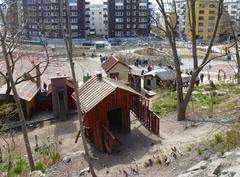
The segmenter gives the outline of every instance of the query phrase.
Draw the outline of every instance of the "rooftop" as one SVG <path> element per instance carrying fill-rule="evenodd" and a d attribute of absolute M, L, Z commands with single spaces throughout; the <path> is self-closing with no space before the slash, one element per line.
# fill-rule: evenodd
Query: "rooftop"
<path fill-rule="evenodd" d="M 103 78 L 99 78 L 96 76 L 89 80 L 83 85 L 79 88 L 78 93 L 80 101 L 80 105 L 83 111 L 86 113 L 88 112 L 93 108 L 105 98 L 117 89 L 121 89 L 132 93 L 137 95 L 141 95 L 139 93 L 134 90 L 130 87 L 122 83 L 112 79 L 101 77 Z M 73 94 L 74 99 L 76 99 L 75 96 L 75 94 Z"/>
<path fill-rule="evenodd" d="M 19 97 L 20 98 L 26 101 L 31 101 L 33 98 L 37 93 L 40 89 L 40 87 L 37 87 L 37 84 L 31 81 L 24 81 L 16 85 L 17 92 Z M 3 85 L 0 89 L 0 94 L 1 96 L 5 96 L 7 88 L 7 84 Z M 13 95 L 13 92 L 11 91 L 10 95 Z"/>

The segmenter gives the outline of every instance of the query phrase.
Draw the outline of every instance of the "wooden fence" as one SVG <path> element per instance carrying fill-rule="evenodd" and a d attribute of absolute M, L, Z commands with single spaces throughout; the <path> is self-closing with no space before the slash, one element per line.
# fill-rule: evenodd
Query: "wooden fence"
<path fill-rule="evenodd" d="M 152 132 L 157 135 L 159 135 L 159 131 L 160 119 L 158 115 L 157 115 L 149 109 L 149 101 L 144 99 L 134 98 L 132 104 L 132 110 L 133 112 L 136 116 L 139 121 L 148 129 Z"/>

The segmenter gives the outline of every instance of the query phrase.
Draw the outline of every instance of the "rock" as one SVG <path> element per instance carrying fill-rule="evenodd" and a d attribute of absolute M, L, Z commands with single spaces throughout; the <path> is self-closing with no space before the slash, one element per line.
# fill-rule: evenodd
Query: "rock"
<path fill-rule="evenodd" d="M 222 159 L 219 159 L 212 162 L 213 163 L 208 164 L 207 170 L 208 176 L 214 176 L 219 175 L 221 168 Z"/>
<path fill-rule="evenodd" d="M 65 163 L 67 163 L 71 162 L 71 158 L 69 157 L 64 157 L 62 161 Z"/>
<path fill-rule="evenodd" d="M 207 167 L 208 162 L 206 161 L 202 161 L 200 162 L 187 170 L 187 172 L 200 170 L 208 168 Z"/>
<path fill-rule="evenodd" d="M 30 177 L 44 177 L 47 176 L 40 171 L 32 171 L 29 176 Z"/>
<path fill-rule="evenodd" d="M 76 157 L 80 156 L 85 155 L 85 152 L 83 151 L 75 151 L 77 152 L 67 153 L 66 156 L 71 157 Z"/>
<path fill-rule="evenodd" d="M 203 170 L 199 170 L 195 171 L 191 171 L 183 174 L 181 174 L 176 177 L 197 177 L 204 176 L 201 174 L 205 171 Z"/>
<path fill-rule="evenodd" d="M 82 170 L 81 171 L 79 175 L 81 176 L 85 174 L 87 171 L 89 173 L 90 172 L 90 168 L 88 167 Z"/>

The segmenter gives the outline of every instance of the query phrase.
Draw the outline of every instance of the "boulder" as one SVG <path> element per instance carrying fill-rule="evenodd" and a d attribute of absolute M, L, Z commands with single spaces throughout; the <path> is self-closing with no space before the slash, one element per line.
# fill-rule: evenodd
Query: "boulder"
<path fill-rule="evenodd" d="M 29 176 L 30 177 L 45 177 L 47 176 L 40 171 L 32 171 Z"/>
<path fill-rule="evenodd" d="M 202 161 L 200 162 L 187 170 L 187 172 L 201 170 L 208 168 L 207 167 L 208 162 L 206 161 Z"/>

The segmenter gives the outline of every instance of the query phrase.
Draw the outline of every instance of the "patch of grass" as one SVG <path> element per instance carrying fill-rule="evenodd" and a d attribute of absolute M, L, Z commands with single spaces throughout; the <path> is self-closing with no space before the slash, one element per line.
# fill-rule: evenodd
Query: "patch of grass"
<path fill-rule="evenodd" d="M 28 168 L 28 164 L 26 160 L 27 159 L 20 158 L 22 157 L 17 157 L 16 162 L 14 164 L 12 169 L 8 172 L 8 176 L 17 176 L 22 174 L 24 170 L 26 170 Z"/>
<path fill-rule="evenodd" d="M 43 161 L 37 161 L 35 165 L 36 170 L 39 170 L 44 173 L 47 167 Z"/>
<path fill-rule="evenodd" d="M 152 106 L 152 110 L 157 113 L 160 114 L 165 114 L 172 111 L 175 111 L 177 107 L 177 101 L 176 92 L 167 91 L 169 92 L 165 92 L 165 94 L 161 95 L 157 99 L 153 101 Z"/>
<path fill-rule="evenodd" d="M 239 140 L 240 134 L 240 124 L 234 126 L 230 129 L 226 131 L 216 134 L 213 139 L 210 140 L 204 143 L 198 147 L 197 152 L 199 155 L 204 153 L 199 153 L 199 149 L 205 149 L 204 152 L 209 154 L 214 153 L 219 153 L 223 154 L 228 151 L 229 151 L 238 147 L 240 147 L 240 138 Z"/>

